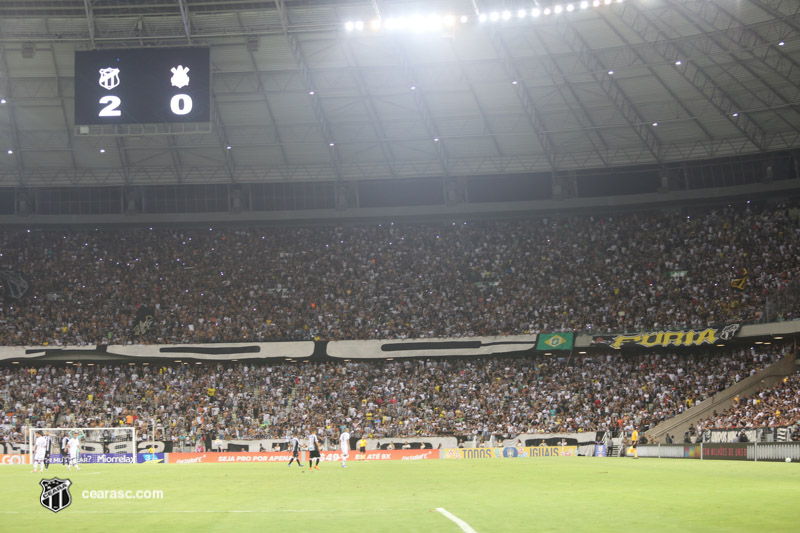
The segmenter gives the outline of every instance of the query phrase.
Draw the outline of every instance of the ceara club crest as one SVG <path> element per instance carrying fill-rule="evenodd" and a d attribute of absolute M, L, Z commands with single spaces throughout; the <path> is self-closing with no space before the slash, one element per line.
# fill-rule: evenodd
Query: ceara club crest
<path fill-rule="evenodd" d="M 42 506 L 56 513 L 67 507 L 72 503 L 72 499 L 69 490 L 71 483 L 69 479 L 63 480 L 55 477 L 51 479 L 43 479 L 39 481 L 42 488 L 42 493 L 40 497 L 40 502 Z"/>
<path fill-rule="evenodd" d="M 99 85 L 107 90 L 110 90 L 116 87 L 120 84 L 119 73 L 120 72 L 119 68 L 111 67 L 99 69 L 100 76 L 99 81 Z"/>

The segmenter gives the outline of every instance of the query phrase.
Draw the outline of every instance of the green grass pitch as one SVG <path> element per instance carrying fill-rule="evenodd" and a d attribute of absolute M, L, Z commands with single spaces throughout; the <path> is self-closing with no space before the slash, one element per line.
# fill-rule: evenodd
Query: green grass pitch
<path fill-rule="evenodd" d="M 170 531 L 225 531 L 239 533 L 253 531 L 310 532 L 462 532 L 460 527 L 435 509 L 443 508 L 468 524 L 476 533 L 547 531 L 579 532 L 596 531 L 726 531 L 798 531 L 800 527 L 800 465 L 783 463 L 570 457 L 566 458 L 351 462 L 344 469 L 337 463 L 322 463 L 319 472 L 284 464 L 85 465 L 79 473 L 54 464 L 43 475 L 30 473 L 30 466 L 0 466 L 0 529 L 5 532 L 32 531 Z M 40 478 L 70 478 L 72 505 L 55 514 L 40 505 Z M 83 491 L 163 490 L 164 499 L 85 499 Z"/>

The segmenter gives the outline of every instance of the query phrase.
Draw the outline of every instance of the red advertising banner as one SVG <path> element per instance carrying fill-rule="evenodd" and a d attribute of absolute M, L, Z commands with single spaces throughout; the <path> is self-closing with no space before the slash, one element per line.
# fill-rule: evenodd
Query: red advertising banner
<path fill-rule="evenodd" d="M 292 456 L 290 452 L 206 452 L 202 453 L 166 453 L 166 463 L 177 464 L 220 463 L 265 463 L 288 462 Z M 370 461 L 381 460 L 414 460 L 439 459 L 438 450 L 425 449 L 421 450 L 367 450 L 364 460 Z M 322 451 L 321 456 L 321 461 L 341 461 L 341 451 Z M 362 460 L 362 454 L 352 451 L 349 454 L 348 461 L 355 461 Z M 307 461 L 308 451 L 303 451 L 300 456 L 301 463 Z"/>
<path fill-rule="evenodd" d="M 745 443 L 706 443 L 703 445 L 702 458 L 706 460 L 713 459 L 736 460 L 747 460 L 747 449 L 748 445 Z"/>
<path fill-rule="evenodd" d="M 28 462 L 29 456 L 26 454 L 0 454 L 0 465 L 10 465 L 29 464 Z"/>

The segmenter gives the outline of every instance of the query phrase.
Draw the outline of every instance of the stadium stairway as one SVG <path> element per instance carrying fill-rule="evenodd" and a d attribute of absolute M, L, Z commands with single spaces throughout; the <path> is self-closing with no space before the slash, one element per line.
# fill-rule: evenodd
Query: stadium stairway
<path fill-rule="evenodd" d="M 682 439 L 685 429 L 712 414 L 713 411 L 722 412 L 732 405 L 736 396 L 749 396 L 761 389 L 772 387 L 780 380 L 792 374 L 798 370 L 796 364 L 796 354 L 790 354 L 780 360 L 757 373 L 744 379 L 680 414 L 659 424 L 646 432 L 650 443 L 664 443 L 666 433 L 674 434 L 677 439 Z"/>

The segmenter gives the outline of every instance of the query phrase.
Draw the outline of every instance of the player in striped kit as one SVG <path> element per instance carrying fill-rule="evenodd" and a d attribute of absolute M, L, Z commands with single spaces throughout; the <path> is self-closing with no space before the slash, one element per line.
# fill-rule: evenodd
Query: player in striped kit
<path fill-rule="evenodd" d="M 315 433 L 311 433 L 308 437 L 308 444 L 309 456 L 308 460 L 309 464 L 309 471 L 313 468 L 319 470 L 320 452 L 320 446 L 319 441 Z M 312 466 L 312 461 L 316 460 L 315 466 Z"/>

